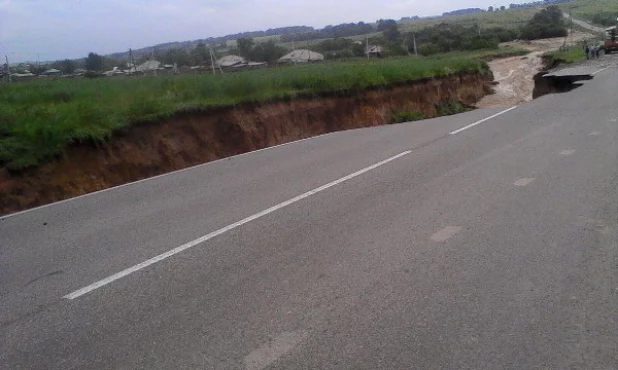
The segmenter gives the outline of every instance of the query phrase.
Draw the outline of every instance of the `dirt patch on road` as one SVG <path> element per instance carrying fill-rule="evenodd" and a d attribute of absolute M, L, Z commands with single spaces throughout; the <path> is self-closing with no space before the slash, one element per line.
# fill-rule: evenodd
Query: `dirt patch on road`
<path fill-rule="evenodd" d="M 490 61 L 489 65 L 494 75 L 494 86 L 495 94 L 486 96 L 475 105 L 480 108 L 484 108 L 507 107 L 521 104 L 532 100 L 535 83 L 533 77 L 545 67 L 542 58 L 543 54 L 549 51 L 556 50 L 564 45 L 565 38 L 552 38 L 547 39 L 528 41 L 516 41 L 503 44 L 502 46 L 507 47 L 507 46 L 524 48 L 530 50 L 530 54 L 523 56 L 512 57 Z M 593 38 L 596 36 L 574 30 L 572 35 L 567 38 L 568 43 L 576 43 Z"/>

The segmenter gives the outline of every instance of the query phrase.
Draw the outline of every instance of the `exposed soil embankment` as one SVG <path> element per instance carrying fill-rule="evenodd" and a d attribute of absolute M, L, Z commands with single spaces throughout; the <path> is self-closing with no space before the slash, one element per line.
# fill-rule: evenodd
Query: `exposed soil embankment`
<path fill-rule="evenodd" d="M 489 66 L 495 77 L 495 93 L 484 98 L 475 105 L 480 108 L 486 108 L 507 107 L 524 103 L 533 100 L 536 80 L 535 75 L 541 71 L 547 70 L 552 61 L 544 57 L 545 52 L 557 50 L 565 43 L 565 37 L 528 41 L 517 41 L 500 44 L 503 48 L 514 47 L 526 49 L 530 51 L 529 55 L 495 59 L 489 62 Z M 595 36 L 577 31 L 573 31 L 567 40 L 571 45 Z"/>
<path fill-rule="evenodd" d="M 0 215 L 95 191 L 225 157 L 329 132 L 390 123 L 393 112 L 404 110 L 421 114 L 428 117 L 436 116 L 443 106 L 456 102 L 470 106 L 492 91 L 489 83 L 493 78 L 491 73 L 459 75 L 416 82 L 387 89 L 371 90 L 355 96 L 329 96 L 317 98 L 305 98 L 200 112 L 179 114 L 162 122 L 137 125 L 114 135 L 106 144 L 98 146 L 83 144 L 69 148 L 63 157 L 52 160 L 36 168 L 15 173 L 0 168 Z"/>

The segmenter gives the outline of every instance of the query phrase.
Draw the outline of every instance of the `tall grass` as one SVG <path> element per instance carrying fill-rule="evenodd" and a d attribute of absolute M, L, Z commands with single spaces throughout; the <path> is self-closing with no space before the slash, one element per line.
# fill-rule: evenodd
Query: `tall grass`
<path fill-rule="evenodd" d="M 284 67 L 240 72 L 214 76 L 209 74 L 197 75 L 124 77 L 126 78 L 37 80 L 26 82 L 0 85 L 0 165 L 14 170 L 37 165 L 42 159 L 61 154 L 69 144 L 77 142 L 103 142 L 109 138 L 114 130 L 137 123 L 156 120 L 181 111 L 229 106 L 243 103 L 260 102 L 298 96 L 315 96 L 325 93 L 351 94 L 370 88 L 382 87 L 429 77 L 437 77 L 462 72 L 484 71 L 487 67 L 484 62 L 454 54 L 446 56 L 429 58 L 397 58 L 381 60 L 364 60 Z"/>
<path fill-rule="evenodd" d="M 604 14 L 608 13 L 613 15 L 612 19 L 616 20 L 616 14 L 618 11 L 618 6 L 615 0 L 576 0 L 566 3 L 557 4 L 565 13 L 571 13 L 575 17 L 590 21 L 592 21 L 595 15 Z"/>
<path fill-rule="evenodd" d="M 549 60 L 551 66 L 556 66 L 562 64 L 568 64 L 576 62 L 585 59 L 585 53 L 582 46 L 575 46 L 567 50 L 559 50 L 548 52 L 544 54 L 544 58 Z"/>

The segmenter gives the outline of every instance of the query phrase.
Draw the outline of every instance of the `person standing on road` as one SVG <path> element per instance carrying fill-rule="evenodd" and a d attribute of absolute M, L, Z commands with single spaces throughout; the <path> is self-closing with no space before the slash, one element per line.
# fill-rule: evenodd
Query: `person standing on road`
<path fill-rule="evenodd" d="M 586 59 L 589 60 L 590 58 L 590 48 L 587 44 L 584 46 L 584 50 L 586 55 Z"/>

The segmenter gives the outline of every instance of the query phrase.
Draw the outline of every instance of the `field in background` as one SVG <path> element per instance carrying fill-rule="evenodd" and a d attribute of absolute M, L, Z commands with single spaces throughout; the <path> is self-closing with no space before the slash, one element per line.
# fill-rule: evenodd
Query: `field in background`
<path fill-rule="evenodd" d="M 539 7 L 532 8 L 520 8 L 501 10 L 490 12 L 483 12 L 467 14 L 443 16 L 429 19 L 407 20 L 398 22 L 400 32 L 412 32 L 437 25 L 443 23 L 461 25 L 466 27 L 479 26 L 483 29 L 498 27 L 517 30 L 523 26 L 539 11 Z M 282 42 L 280 35 L 253 38 L 256 43 L 272 41 L 286 48 L 291 50 L 295 48 L 311 48 L 324 41 L 331 38 L 317 39 L 300 42 Z M 365 39 L 380 36 L 383 32 L 375 32 L 369 34 L 344 37 L 356 41 L 365 41 Z M 227 42 L 228 48 L 233 48 L 237 46 L 235 39 Z"/>
<path fill-rule="evenodd" d="M 527 22 L 538 12 L 540 8 L 516 8 L 489 12 L 483 12 L 459 15 L 446 16 L 433 19 L 428 19 L 412 20 L 400 22 L 400 29 L 402 32 L 415 31 L 443 23 L 463 25 L 467 27 L 479 25 L 482 28 L 502 27 L 512 29 L 517 29 L 521 27 Z"/>
<path fill-rule="evenodd" d="M 569 3 L 557 4 L 561 9 L 567 13 L 571 12 L 574 17 L 593 22 L 602 25 L 598 20 L 603 20 L 608 23 L 604 25 L 617 24 L 616 19 L 618 16 L 618 1 L 614 0 L 575 0 Z"/>
<path fill-rule="evenodd" d="M 487 64 L 479 59 L 472 59 L 496 54 L 496 49 L 484 53 L 451 53 L 434 57 L 405 57 L 382 59 L 360 59 L 248 71 L 214 76 L 209 74 L 195 75 L 126 77 L 121 78 L 37 80 L 20 83 L 0 85 L 0 148 L 0 166 L 16 169 L 37 165 L 41 159 L 60 154 L 71 142 L 104 142 L 117 129 L 141 122 L 152 121 L 178 112 L 228 106 L 242 103 L 259 102 L 299 96 L 313 96 L 328 93 L 352 94 L 370 88 L 384 87 L 425 78 L 444 76 L 462 72 L 479 72 L 488 70 Z M 513 48 L 507 52 L 519 52 Z"/>

